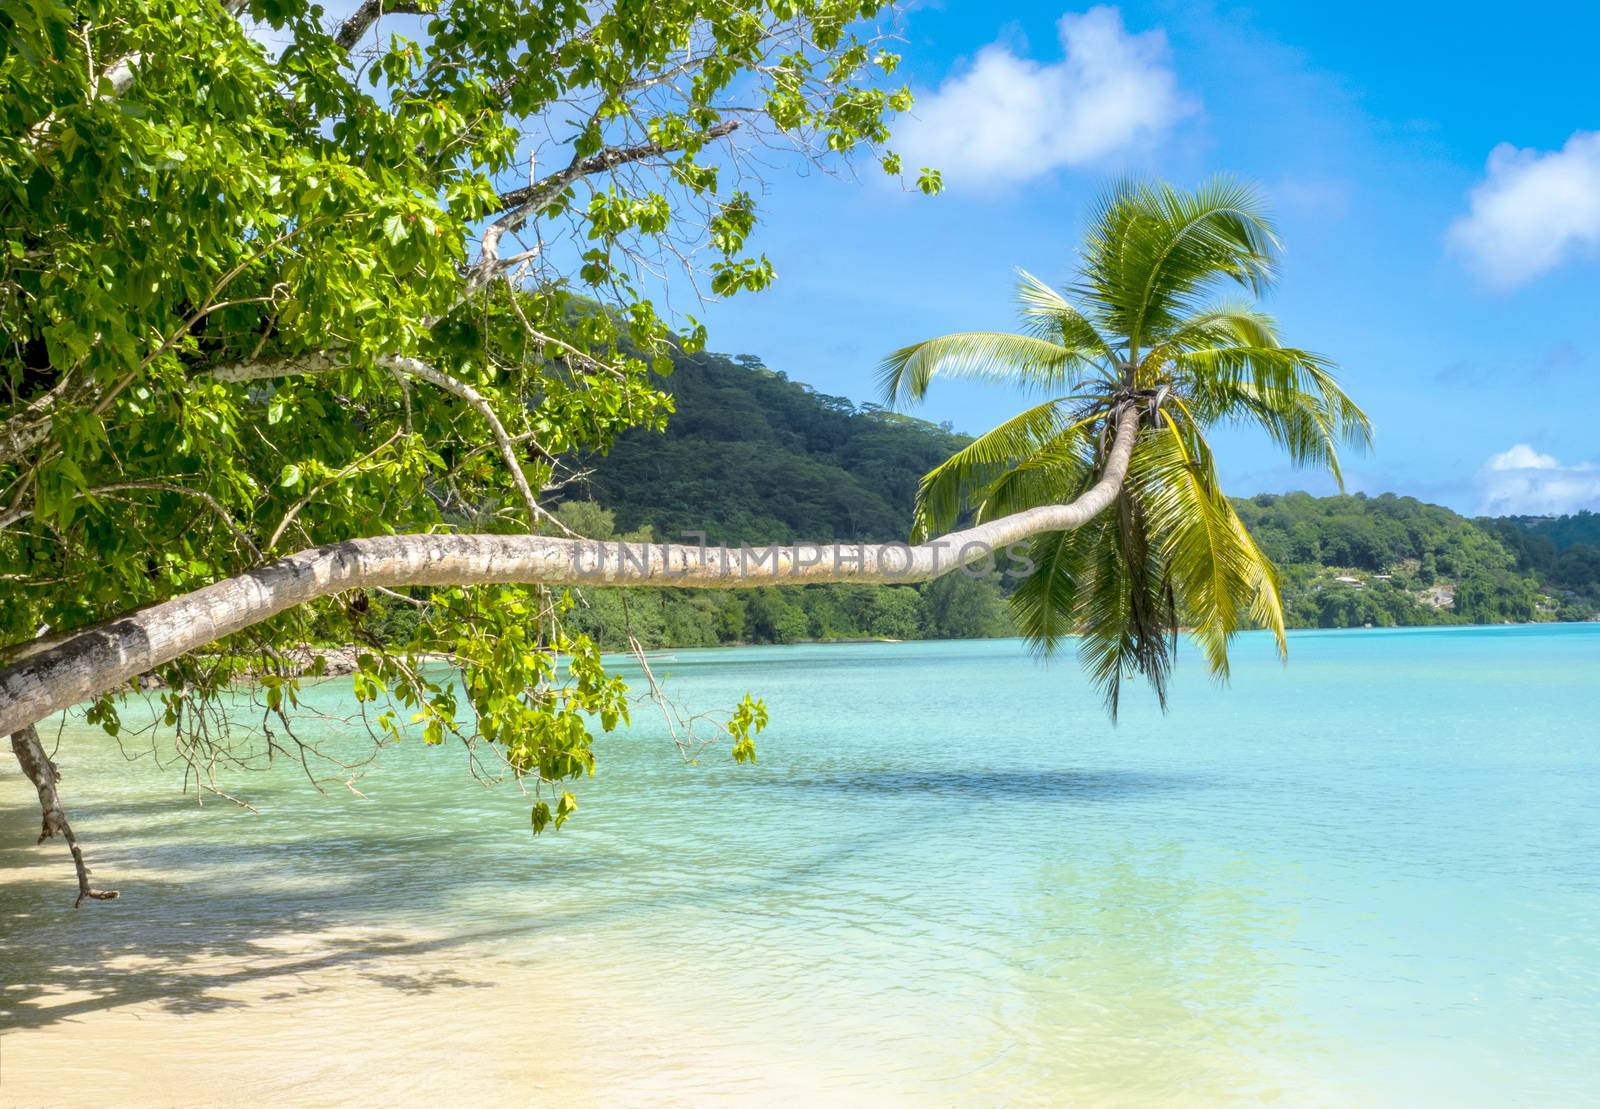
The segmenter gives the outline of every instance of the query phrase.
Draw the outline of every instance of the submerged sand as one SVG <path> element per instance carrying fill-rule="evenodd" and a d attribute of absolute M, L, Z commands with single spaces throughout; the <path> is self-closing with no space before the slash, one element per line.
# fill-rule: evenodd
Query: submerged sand
<path fill-rule="evenodd" d="M 525 1104 L 709 1104 L 826 1096 L 813 1071 L 805 1065 L 706 1044 L 639 998 L 602 998 L 589 985 L 575 990 L 557 974 L 439 947 L 439 937 L 345 930 L 258 943 L 234 958 L 187 960 L 178 965 L 132 954 L 84 971 L 84 988 L 31 991 L 10 988 L 0 1041 L 0 1103 L 7 1105 L 291 1105 L 295 1106 Z M 99 984 L 110 977 L 123 984 L 109 996 Z M 139 980 L 150 984 L 150 996 L 136 997 Z M 26 1001 L 12 1005 L 9 995 L 25 992 Z"/>
<path fill-rule="evenodd" d="M 123 912 L 132 897 L 172 896 L 159 870 L 121 868 L 124 900 L 58 912 L 59 927 L 42 928 L 25 913 L 7 912 L 27 937 L 56 936 L 62 946 L 48 960 L 15 947 L 16 931 L 0 940 L 0 1106 L 433 1105 L 653 1104 L 694 1105 L 822 1098 L 832 1066 L 759 1050 L 760 1034 L 726 1037 L 673 1009 L 648 973 L 599 975 L 564 972 L 594 962 L 583 935 L 552 937 L 534 957 L 487 937 L 382 927 L 348 927 L 260 932 L 227 953 L 169 935 L 112 952 L 98 941 L 76 962 L 71 945 L 98 924 L 90 914 Z M 32 898 L 41 886 L 70 907 L 72 887 L 60 847 L 6 851 L 0 874 L 0 902 L 9 908 Z M 907 1097 L 852 1096 L 851 1103 L 911 1103 Z M 5 812 L 4 831 L 14 833 L 16 809 Z"/>

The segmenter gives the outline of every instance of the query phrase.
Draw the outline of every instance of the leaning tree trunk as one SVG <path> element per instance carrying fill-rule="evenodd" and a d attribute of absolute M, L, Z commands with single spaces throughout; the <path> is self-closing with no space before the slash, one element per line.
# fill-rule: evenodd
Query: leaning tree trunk
<path fill-rule="evenodd" d="M 784 548 L 735 548 L 580 540 L 529 535 L 415 534 L 355 539 L 304 550 L 280 560 L 69 636 L 0 670 L 0 734 L 20 731 L 50 714 L 119 687 L 137 675 L 303 603 L 353 588 L 522 584 L 742 589 L 782 584 L 842 582 L 907 583 L 928 580 L 986 558 L 1035 534 L 1076 529 L 1108 507 L 1121 489 L 1138 432 L 1140 412 L 1131 405 L 1122 412 L 1101 478 L 1072 503 L 1034 508 L 920 544 L 797 544 Z"/>
<path fill-rule="evenodd" d="M 1034 508 L 920 544 L 806 544 L 756 549 L 578 540 L 527 535 L 405 535 L 355 539 L 313 548 L 36 648 L 0 672 L 0 734 L 10 733 L 19 764 L 38 790 L 43 818 L 40 842 L 60 833 L 72 852 L 79 882 L 79 898 L 115 899 L 116 892 L 95 890 L 55 789 L 59 773 L 43 751 L 34 724 L 50 714 L 118 688 L 140 674 L 302 603 L 356 588 L 500 584 L 587 585 L 740 589 L 773 585 L 842 582 L 908 583 L 929 580 L 979 561 L 1034 535 L 1078 528 L 1112 505 L 1123 485 L 1139 429 L 1140 411 L 1132 405 L 1122 409 L 1100 479 L 1071 503 Z"/>

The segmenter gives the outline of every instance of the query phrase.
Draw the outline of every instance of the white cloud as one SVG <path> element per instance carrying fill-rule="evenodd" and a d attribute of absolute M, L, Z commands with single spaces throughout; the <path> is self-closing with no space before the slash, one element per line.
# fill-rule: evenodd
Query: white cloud
<path fill-rule="evenodd" d="M 1600 506 L 1600 467 L 1590 463 L 1565 465 L 1553 456 L 1541 453 L 1526 444 L 1518 444 L 1490 458 L 1477 475 L 1481 513 L 1492 515 L 1557 515 Z"/>
<path fill-rule="evenodd" d="M 1542 152 L 1501 143 L 1488 158 L 1486 179 L 1469 194 L 1470 212 L 1456 220 L 1448 232 L 1449 244 L 1463 255 L 1471 268 L 1492 285 L 1506 288 L 1523 283 L 1573 258 L 1600 252 L 1600 132 L 1575 132 L 1560 151 Z"/>
<path fill-rule="evenodd" d="M 1099 5 L 1082 14 L 1065 13 L 1056 25 L 1065 57 L 1049 65 L 1019 56 L 998 41 L 981 49 L 968 70 L 945 80 L 936 92 L 920 95 L 912 115 L 897 128 L 896 143 L 911 170 L 930 165 L 942 170 L 948 184 L 997 184 L 1023 181 L 1062 167 L 1101 163 L 1148 145 L 1166 133 L 1177 121 L 1198 110 L 1197 103 L 1178 89 L 1164 33 L 1159 30 L 1129 35 L 1118 8 Z"/>

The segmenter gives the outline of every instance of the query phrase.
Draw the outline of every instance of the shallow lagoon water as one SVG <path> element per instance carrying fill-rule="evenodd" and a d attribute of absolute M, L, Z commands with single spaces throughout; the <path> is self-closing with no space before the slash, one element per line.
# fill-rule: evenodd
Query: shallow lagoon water
<path fill-rule="evenodd" d="M 28 847 L 36 817 L 19 776 L 0 777 L 1 1093 L 10 1104 L 142 1058 L 153 1103 L 274 1097 L 305 1102 L 576 1098 L 595 1103 L 754 1101 L 798 1093 L 849 1103 L 1209 1103 L 1276 1098 L 1291 1104 L 1578 1104 L 1591 1099 L 1600 1049 L 1600 625 L 1295 633 L 1286 670 L 1263 635 L 1241 637 L 1231 687 L 1221 690 L 1186 656 L 1165 718 L 1135 689 L 1114 729 L 1071 659 L 1041 669 L 1016 641 L 845 645 L 678 652 L 654 664 L 680 702 L 717 709 L 754 690 L 773 710 L 755 767 L 736 767 L 718 749 L 685 766 L 655 713 L 641 705 L 631 731 L 601 740 L 601 774 L 581 787 L 579 816 L 560 833 L 532 839 L 519 791 L 475 785 L 459 747 L 390 749 L 358 788 L 318 796 L 293 765 L 229 780 L 261 813 L 180 797 L 175 779 L 79 725 L 63 736 L 64 797 L 101 877 L 124 897 L 75 912 L 61 849 Z M 339 710 L 349 693 L 342 681 L 319 687 L 312 699 Z"/>

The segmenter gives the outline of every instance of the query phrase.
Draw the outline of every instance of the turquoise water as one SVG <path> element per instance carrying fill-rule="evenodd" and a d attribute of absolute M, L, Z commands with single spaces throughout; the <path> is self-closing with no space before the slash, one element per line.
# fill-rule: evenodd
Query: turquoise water
<path fill-rule="evenodd" d="M 600 776 L 582 787 L 578 817 L 562 833 L 532 841 L 517 790 L 474 785 L 460 749 L 391 749 L 358 788 L 318 797 L 292 767 L 228 780 L 261 814 L 210 803 L 198 816 L 148 758 L 129 763 L 108 740 L 70 729 L 61 758 L 77 827 L 108 883 L 122 874 L 123 900 L 72 913 L 65 887 L 33 881 L 0 885 L 0 937 L 13 1023 L 37 1031 L 60 1019 L 28 1008 L 36 984 L 87 984 L 94 996 L 74 1016 L 159 995 L 204 1020 L 208 986 L 176 972 L 96 971 L 96 963 L 133 950 L 173 959 L 238 950 L 258 937 L 350 926 L 418 929 L 451 958 L 492 961 L 543 986 L 527 995 L 529 1019 L 573 1022 L 595 1044 L 624 1044 L 637 1028 L 672 1028 L 675 1090 L 759 1097 L 776 1066 L 846 1101 L 1191 1103 L 1279 1097 L 1289 1103 L 1592 1104 L 1600 1038 L 1600 625 L 1296 633 L 1285 670 L 1263 636 L 1243 636 L 1230 689 L 1213 686 L 1190 655 L 1180 665 L 1169 716 L 1133 695 L 1114 730 L 1073 664 L 1039 668 L 1015 642 L 908 643 L 680 652 L 658 665 L 678 699 L 700 709 L 726 706 L 753 689 L 774 714 L 755 767 L 736 767 L 716 751 L 687 766 L 644 706 L 631 732 L 603 740 Z M 6 776 L 0 866 L 37 858 L 18 843 L 32 817 L 19 780 Z M 330 710 L 346 695 L 342 682 L 317 693 Z M 397 983 L 393 1006 L 428 1006 Z M 596 1089 L 606 1087 L 607 1053 L 595 1050 Z"/>

